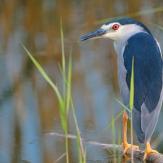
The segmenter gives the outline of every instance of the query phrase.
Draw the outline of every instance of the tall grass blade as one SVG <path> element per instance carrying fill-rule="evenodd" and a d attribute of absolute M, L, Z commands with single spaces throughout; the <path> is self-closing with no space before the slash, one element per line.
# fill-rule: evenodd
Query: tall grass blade
<path fill-rule="evenodd" d="M 130 87 L 130 97 L 129 104 L 131 112 L 131 145 L 133 145 L 133 117 L 132 110 L 134 106 L 134 56 L 132 59 L 132 68 L 131 72 Z M 131 162 L 133 163 L 133 151 L 132 149 L 131 156 Z"/>
<path fill-rule="evenodd" d="M 122 107 L 124 109 L 130 113 L 131 113 L 131 110 L 123 104 L 120 100 L 116 99 L 116 100 Z"/>
<path fill-rule="evenodd" d="M 66 127 L 65 125 L 64 131 L 66 136 L 65 140 L 66 156 L 66 163 L 69 163 L 69 144 L 67 134 L 68 136 L 68 116 L 70 104 L 70 99 L 69 97 L 71 93 L 71 73 L 67 75 L 69 76 L 67 78 L 66 66 L 65 59 L 64 42 L 64 36 L 62 23 L 62 19 L 60 19 L 60 28 L 61 40 L 61 44 L 62 60 L 61 68 L 63 80 L 63 100 L 64 98 L 63 103 L 64 108 L 63 111 L 64 111 L 63 116 L 64 116 L 63 118 L 63 122 L 65 122 Z M 70 70 L 71 71 L 71 69 L 68 70 L 68 74 Z M 72 63 L 68 63 L 69 65 Z M 72 68 L 70 66 L 68 67 Z"/>
<path fill-rule="evenodd" d="M 68 119 L 67 117 L 68 115 L 67 110 L 69 110 L 64 107 L 67 105 L 65 105 L 67 101 L 65 100 L 67 99 L 63 98 L 58 88 L 50 78 L 42 67 L 39 63 L 32 55 L 23 44 L 23 47 L 26 52 L 33 63 L 37 68 L 41 74 L 47 82 L 52 88 L 56 94 L 59 102 L 59 108 L 61 123 L 62 129 L 63 127 L 64 132 L 67 136 L 68 132 Z M 66 162 L 69 163 L 68 146 L 68 139 L 66 135 L 65 141 L 66 151 Z M 71 92 L 70 89 L 71 89 L 70 85 L 69 87 L 68 90 L 69 88 L 68 94 L 72 93 Z M 64 70 L 64 77 L 66 77 L 66 73 Z M 69 74 L 69 80 L 71 76 Z M 62 64 L 65 64 L 63 61 Z M 65 86 L 65 82 L 63 82 L 64 84 Z M 62 67 L 64 67 L 63 65 Z M 65 95 L 64 96 L 65 98 Z"/>
<path fill-rule="evenodd" d="M 115 132 L 115 120 L 113 115 L 112 118 L 112 134 L 113 140 L 113 144 L 116 144 L 116 138 L 115 135 L 116 137 Z M 113 163 L 116 163 L 116 156 L 117 158 L 116 154 L 116 150 L 114 148 L 113 153 L 114 157 L 115 156 L 113 160 Z"/>
<path fill-rule="evenodd" d="M 75 108 L 72 100 L 71 98 L 72 112 L 75 124 L 77 135 L 76 139 L 77 137 L 77 145 L 78 149 L 77 147 L 78 153 L 79 163 L 86 163 L 86 154 L 83 143 L 80 132 L 78 125 L 77 119 L 75 113 Z"/>
<path fill-rule="evenodd" d="M 114 118 L 114 121 L 117 121 L 123 113 L 125 111 L 123 110 L 118 113 L 117 114 Z M 111 122 L 108 123 L 108 127 L 106 128 L 110 128 L 112 126 L 113 120 L 112 118 Z"/>
<path fill-rule="evenodd" d="M 64 36 L 62 22 L 62 18 L 60 21 L 60 29 L 61 41 L 61 45 L 62 59 L 62 66 L 61 66 L 64 80 L 65 81 L 66 70 L 65 57 L 64 43 Z M 65 91 L 65 90 L 64 89 L 64 91 Z"/>
<path fill-rule="evenodd" d="M 130 110 L 132 111 L 134 104 L 134 58 L 133 56 L 132 63 L 132 68 L 131 75 L 130 88 L 130 98 L 129 102 Z"/>
<path fill-rule="evenodd" d="M 71 98 L 72 94 L 71 90 L 72 88 L 71 89 L 72 83 L 72 62 L 71 53 L 69 56 L 68 69 L 68 73 L 66 83 L 65 82 L 67 90 L 66 91 L 66 108 L 67 114 L 69 111 L 69 110 L 71 102 Z"/>
<path fill-rule="evenodd" d="M 22 45 L 22 46 L 30 58 L 33 63 L 37 68 L 41 74 L 51 87 L 52 87 L 56 94 L 60 104 L 62 104 L 63 100 L 61 95 L 57 87 L 50 78 L 42 67 L 39 63 L 32 55 L 24 45 Z"/>
<path fill-rule="evenodd" d="M 86 163 L 86 154 L 81 137 L 80 132 L 75 114 L 72 98 L 72 61 L 71 54 L 69 55 L 69 59 L 67 64 L 66 65 L 65 59 L 64 42 L 64 38 L 62 26 L 62 20 L 61 23 L 61 44 L 62 58 L 62 62 L 60 66 L 58 67 L 60 68 L 63 80 L 63 92 L 60 91 L 56 85 L 50 78 L 47 74 L 45 70 L 43 68 L 39 63 L 32 55 L 23 44 L 22 46 L 28 55 L 31 60 L 43 77 L 52 88 L 54 92 L 55 92 L 59 102 L 59 110 L 61 122 L 61 125 L 65 135 L 65 147 L 66 151 L 65 153 L 66 159 L 66 163 L 68 163 L 70 162 L 69 157 L 69 151 L 68 132 L 68 115 L 70 107 L 72 108 L 73 116 L 75 123 L 77 135 L 77 145 L 78 149 L 79 161 L 81 163 Z M 66 69 L 67 67 L 67 71 Z"/>

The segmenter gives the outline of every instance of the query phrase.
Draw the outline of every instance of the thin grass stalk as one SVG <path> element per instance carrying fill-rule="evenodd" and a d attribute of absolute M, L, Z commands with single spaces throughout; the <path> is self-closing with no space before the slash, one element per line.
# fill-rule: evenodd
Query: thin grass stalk
<path fill-rule="evenodd" d="M 113 140 L 113 144 L 116 144 L 115 131 L 115 120 L 113 115 L 112 117 L 112 134 Z M 114 148 L 113 155 L 115 156 L 113 160 L 114 163 L 116 163 L 116 150 Z"/>
<path fill-rule="evenodd" d="M 67 131 L 65 132 L 66 138 L 65 136 L 65 141 L 66 155 L 66 163 L 69 163 L 69 146 L 68 142 L 69 144 L 68 136 L 68 132 Z"/>
<path fill-rule="evenodd" d="M 72 76 L 72 63 L 71 56 L 70 56 L 68 64 L 68 74 L 66 74 L 65 67 L 65 57 L 63 54 L 62 61 L 62 65 L 60 66 L 62 74 L 64 80 L 63 85 L 65 89 L 64 88 L 64 92 L 63 96 L 67 98 L 63 98 L 58 89 L 56 85 L 54 84 L 45 71 L 37 61 L 25 47 L 23 46 L 24 49 L 27 53 L 30 58 L 41 74 L 48 83 L 53 89 L 56 94 L 59 101 L 60 114 L 61 120 L 61 124 L 64 131 L 65 137 L 65 142 L 66 158 L 66 162 L 69 163 L 69 154 L 68 135 L 68 115 L 71 102 L 72 99 L 71 94 Z M 74 117 L 78 135 L 78 139 L 79 141 L 81 154 L 79 154 L 83 157 L 79 158 L 81 163 L 86 163 L 86 154 L 85 154 L 81 139 L 80 135 L 80 131 L 78 127 L 76 118 L 74 113 Z M 63 35 L 62 36 L 63 38 Z"/>
<path fill-rule="evenodd" d="M 134 58 L 133 56 L 132 63 L 132 69 L 131 73 L 130 88 L 130 96 L 129 105 L 131 112 L 131 145 L 133 145 L 133 116 L 132 112 L 134 105 Z M 132 152 L 131 150 L 131 162 L 133 163 L 133 151 L 131 147 Z"/>
<path fill-rule="evenodd" d="M 131 147 L 133 146 L 133 115 L 131 111 L 131 126 L 130 130 L 131 140 Z M 134 163 L 133 158 L 133 148 L 131 148 L 131 158 L 131 163 Z"/>
<path fill-rule="evenodd" d="M 56 85 L 54 84 L 45 71 L 42 67 L 32 55 L 24 45 L 22 45 L 23 49 L 24 49 L 31 60 L 36 67 L 39 71 L 43 77 L 52 88 L 56 94 L 60 104 L 63 103 L 63 100 L 61 95 Z"/>
<path fill-rule="evenodd" d="M 62 18 L 60 20 L 60 29 L 61 43 L 61 47 L 62 61 L 61 67 L 63 78 L 63 82 L 65 82 L 66 78 L 66 70 L 65 55 L 64 40 L 64 35 L 63 31 Z M 63 90 L 64 98 L 66 98 L 65 96 L 66 94 L 65 93 L 66 89 L 65 91 L 66 88 L 64 83 L 63 86 Z"/>
<path fill-rule="evenodd" d="M 122 107 L 123 108 L 130 113 L 131 111 L 131 109 L 125 106 L 120 100 L 116 99 L 116 100 Z M 124 113 L 124 110 L 123 111 Z"/>
<path fill-rule="evenodd" d="M 118 143 L 120 146 L 122 142 L 121 135 L 121 130 L 119 131 L 118 129 Z M 118 163 L 121 163 L 121 157 L 122 156 L 118 155 Z"/>
<path fill-rule="evenodd" d="M 73 117 L 75 124 L 77 135 L 77 139 L 78 153 L 78 158 L 80 163 L 86 163 L 86 152 L 85 152 L 83 143 L 81 137 L 80 131 L 78 125 L 77 119 L 75 113 L 75 109 L 72 98 L 71 101 L 72 109 Z"/>
<path fill-rule="evenodd" d="M 68 119 L 69 115 L 68 117 L 71 102 L 71 98 L 72 92 L 71 93 L 72 77 L 72 62 L 71 55 L 70 53 L 68 64 L 68 70 L 67 74 L 65 69 L 64 71 L 65 66 L 64 68 L 65 65 L 61 67 L 63 68 L 62 70 L 63 74 L 64 86 L 64 92 L 65 102 L 64 106 L 65 106 L 66 121 L 67 127 L 65 135 L 66 133 L 66 146 L 67 156 L 66 154 L 67 158 L 67 162 L 69 162 L 68 157 L 69 159 L 69 146 L 67 134 L 68 134 Z M 62 63 L 64 64 L 65 60 L 65 56 L 63 56 L 63 58 L 61 59 L 63 59 Z"/>
<path fill-rule="evenodd" d="M 55 93 L 56 93 L 59 103 L 61 123 L 63 129 L 65 134 L 67 135 L 68 133 L 67 120 L 67 114 L 64 113 L 66 113 L 65 110 L 65 100 L 62 96 L 58 88 L 57 87 L 50 78 L 42 67 L 32 55 L 23 44 L 22 46 L 26 52 L 33 63 L 36 67 L 47 82 L 52 88 Z M 68 139 L 66 135 L 65 141 L 66 155 L 66 157 L 67 163 L 69 163 L 68 148 Z"/>
<path fill-rule="evenodd" d="M 66 73 L 66 70 L 65 72 L 63 71 L 65 83 L 64 81 L 65 88 L 65 105 L 66 119 L 67 129 L 65 135 L 66 133 L 66 141 L 65 139 L 66 143 L 67 159 L 66 158 L 67 162 L 68 163 L 69 161 L 69 144 L 67 134 L 68 136 L 68 117 L 69 111 L 71 100 L 71 95 L 72 91 L 71 93 L 72 78 L 72 62 L 71 55 L 70 55 L 68 63 L 68 73 L 67 75 L 65 74 L 64 73 Z M 63 55 L 63 59 L 65 60 L 65 58 Z M 65 61 L 61 62 L 64 63 L 64 62 Z"/>
<path fill-rule="evenodd" d="M 68 72 L 67 77 L 65 73 L 67 72 L 64 69 L 64 65 L 63 67 L 64 81 L 65 97 L 65 107 L 66 111 L 65 109 L 66 115 L 66 123 L 68 126 L 68 117 L 70 105 L 71 95 L 71 84 L 72 72 L 71 74 L 72 70 L 72 67 L 71 56 L 70 56 L 68 64 Z M 68 136 L 68 127 L 67 125 L 66 136 L 66 148 L 67 156 L 66 154 L 67 158 L 67 163 L 69 163 L 69 144 L 67 134 Z M 63 55 L 63 60 L 65 60 L 65 58 Z M 63 65 L 65 61 L 62 61 Z"/>
<path fill-rule="evenodd" d="M 71 100 L 72 96 L 71 98 L 72 92 L 72 86 L 71 88 L 72 84 L 72 62 L 71 53 L 69 56 L 68 69 L 67 81 L 66 79 L 65 84 L 65 85 L 67 89 L 66 90 L 66 109 L 68 115 L 68 113 L 70 108 L 71 102 Z"/>
<path fill-rule="evenodd" d="M 124 111 L 123 109 L 122 111 L 121 111 L 118 113 L 117 114 L 114 118 L 114 121 L 117 121 L 121 116 Z M 112 125 L 113 121 L 111 120 L 112 121 L 108 123 L 108 127 L 106 128 L 110 128 Z"/>
<path fill-rule="evenodd" d="M 69 163 L 68 148 L 68 136 L 67 138 L 68 133 L 67 116 L 67 112 L 65 110 L 65 100 L 62 96 L 58 88 L 53 82 L 42 67 L 39 63 L 32 55 L 23 44 L 22 46 L 33 63 L 39 71 L 43 77 L 51 87 L 56 94 L 57 97 L 59 102 L 59 108 L 61 109 L 59 109 L 61 121 L 61 124 L 65 134 L 65 140 L 66 156 L 66 162 Z"/>
<path fill-rule="evenodd" d="M 68 117 L 70 105 L 71 95 L 71 84 L 72 72 L 72 68 L 71 55 L 70 55 L 68 63 L 68 72 L 66 72 L 65 54 L 64 45 L 64 36 L 62 24 L 62 18 L 61 21 L 60 27 L 61 39 L 61 45 L 62 57 L 62 61 L 61 70 L 63 78 L 63 91 L 64 107 L 64 112 L 65 118 L 64 116 L 66 126 L 65 131 L 65 140 L 66 156 L 66 162 L 69 163 L 69 149 L 68 132 Z"/>
<path fill-rule="evenodd" d="M 62 18 L 60 20 L 60 29 L 61 41 L 61 45 L 62 59 L 62 66 L 63 74 L 65 74 L 66 67 L 65 60 L 65 56 L 64 43 L 64 35 L 63 31 Z"/>

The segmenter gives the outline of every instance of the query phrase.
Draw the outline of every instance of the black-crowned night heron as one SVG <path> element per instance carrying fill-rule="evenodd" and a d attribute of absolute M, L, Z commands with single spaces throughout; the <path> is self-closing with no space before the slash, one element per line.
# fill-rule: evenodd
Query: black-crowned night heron
<path fill-rule="evenodd" d="M 132 111 L 133 115 L 133 126 L 136 132 L 137 137 L 140 143 L 144 143 L 146 146 L 145 152 L 144 159 L 151 153 L 158 152 L 151 148 L 150 143 L 151 138 L 157 123 L 160 111 L 162 104 L 163 97 L 162 84 L 162 58 L 160 46 L 147 27 L 142 23 L 130 18 L 120 18 L 108 22 L 104 24 L 98 29 L 85 35 L 81 36 L 81 40 L 84 41 L 89 39 L 100 38 L 108 38 L 114 41 L 114 47 L 116 52 L 118 56 L 118 72 L 120 91 L 123 102 L 127 107 L 129 103 L 130 86 L 130 82 L 132 66 L 132 60 L 134 57 L 134 107 Z M 123 118 L 123 146 L 125 154 L 130 147 L 131 149 L 131 144 L 128 144 L 127 139 L 127 126 L 128 114 L 124 111 Z"/>

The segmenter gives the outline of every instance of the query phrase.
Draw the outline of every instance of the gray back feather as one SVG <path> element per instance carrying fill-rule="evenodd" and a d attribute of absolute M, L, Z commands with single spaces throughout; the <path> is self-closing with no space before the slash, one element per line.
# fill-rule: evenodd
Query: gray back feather
<path fill-rule="evenodd" d="M 142 129 L 141 126 L 141 112 L 137 110 L 134 108 L 132 112 L 133 116 L 133 128 L 134 128 L 138 139 L 140 143 L 144 143 L 145 139 L 145 134 Z"/>

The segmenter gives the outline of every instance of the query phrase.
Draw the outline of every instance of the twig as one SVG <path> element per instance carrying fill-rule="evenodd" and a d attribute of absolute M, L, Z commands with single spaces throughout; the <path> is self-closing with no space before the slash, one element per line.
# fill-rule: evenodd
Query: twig
<path fill-rule="evenodd" d="M 82 141 L 86 144 L 94 145 L 97 146 L 101 146 L 103 148 L 111 147 L 114 145 L 112 144 L 107 144 L 94 141 L 89 141 L 82 138 L 81 137 L 81 141 Z M 49 135 L 54 136 L 61 137 L 65 138 L 66 136 L 63 134 L 58 133 L 54 132 L 48 132 L 50 133 L 46 133 L 45 135 Z M 76 139 L 77 139 L 77 136 L 76 135 L 68 134 L 67 133 L 67 138 L 69 139 L 73 139 L 71 140 Z"/>
<path fill-rule="evenodd" d="M 82 138 L 80 139 L 86 144 L 97 146 L 99 146 L 99 148 L 103 148 L 106 152 L 107 150 L 108 158 L 109 162 L 113 162 L 110 160 L 114 160 L 116 157 L 116 160 L 123 157 L 124 159 L 130 160 L 131 158 L 131 153 L 132 155 L 131 149 L 128 150 L 125 157 L 124 157 L 123 150 L 122 146 L 121 145 L 113 144 L 106 144 L 94 141 L 87 141 Z M 151 153 L 147 158 L 146 163 L 163 163 L 163 154 L 157 153 Z M 144 155 L 144 151 L 135 149 L 133 149 L 133 158 L 135 163 L 143 163 L 144 161 L 143 159 Z M 46 133 L 46 135 L 51 135 L 61 137 L 65 137 L 65 135 L 63 134 L 52 132 L 50 133 Z M 77 136 L 75 135 L 68 134 L 67 137 L 72 140 L 77 139 Z"/>
<path fill-rule="evenodd" d="M 57 160 L 56 159 L 54 163 L 57 163 L 58 162 L 66 156 L 66 153 L 63 153 Z"/>
<path fill-rule="evenodd" d="M 134 150 L 129 149 L 126 154 L 127 157 L 126 158 L 130 160 L 132 152 L 133 150 L 133 154 L 134 162 L 138 163 L 139 162 L 144 162 L 143 158 L 144 156 L 144 152 L 142 150 L 132 149 Z M 116 157 L 119 155 L 122 157 L 123 155 L 123 149 L 121 145 L 114 145 L 110 146 L 106 148 L 105 148 L 108 152 L 109 157 L 110 159 L 114 157 Z M 157 153 L 152 153 L 147 157 L 146 162 L 147 163 L 163 163 L 163 154 Z M 116 156 L 115 155 L 114 153 L 116 153 Z"/>

